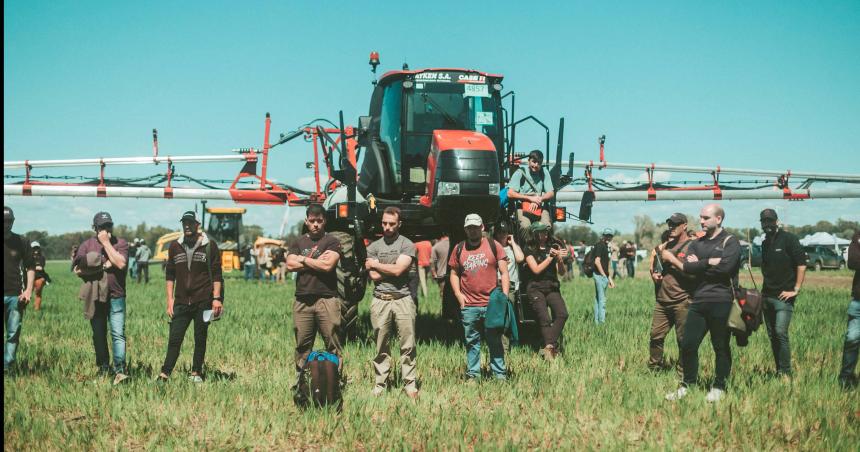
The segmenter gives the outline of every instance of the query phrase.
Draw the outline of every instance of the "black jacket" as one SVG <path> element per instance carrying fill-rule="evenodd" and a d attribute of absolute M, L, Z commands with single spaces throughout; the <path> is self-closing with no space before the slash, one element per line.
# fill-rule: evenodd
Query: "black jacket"
<path fill-rule="evenodd" d="M 221 264 L 221 254 L 217 245 L 208 239 L 205 234 L 201 234 L 200 239 L 189 257 L 183 242 L 184 236 L 170 243 L 167 262 L 165 268 L 166 280 L 175 282 L 174 291 L 175 303 L 184 304 L 192 304 L 211 301 L 213 294 L 213 284 L 216 280 L 222 283 L 222 297 L 223 295 L 223 280 Z M 191 261 L 190 269 L 188 263 L 190 257 Z"/>
<path fill-rule="evenodd" d="M 733 286 L 737 280 L 740 263 L 740 244 L 737 238 L 733 236 L 723 229 L 717 236 L 711 239 L 704 237 L 694 241 L 688 249 L 688 255 L 695 255 L 699 258 L 698 262 L 684 262 L 684 272 L 698 276 L 697 285 L 693 295 L 693 302 L 730 302 L 734 299 Z M 714 266 L 708 264 L 708 259 L 718 257 L 722 260 Z"/>

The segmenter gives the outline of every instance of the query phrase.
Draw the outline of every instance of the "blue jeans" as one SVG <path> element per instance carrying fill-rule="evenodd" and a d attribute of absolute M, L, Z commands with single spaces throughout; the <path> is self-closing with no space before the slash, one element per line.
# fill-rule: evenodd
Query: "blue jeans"
<path fill-rule="evenodd" d="M 852 300 L 849 305 L 847 313 L 848 315 L 848 324 L 845 336 L 842 361 L 842 366 L 839 378 L 845 380 L 852 378 L 858 361 L 858 350 L 860 350 L 860 300 Z"/>
<path fill-rule="evenodd" d="M 128 267 L 129 275 L 133 280 L 136 279 L 137 275 L 137 262 L 135 257 L 129 257 L 128 263 Z"/>
<path fill-rule="evenodd" d="M 245 263 L 244 266 L 244 279 L 247 281 L 255 278 L 254 277 L 255 264 L 251 263 Z"/>
<path fill-rule="evenodd" d="M 600 324 L 605 323 L 606 311 L 606 291 L 609 281 L 608 277 L 597 274 L 593 276 L 595 287 L 594 316 L 595 323 Z"/>
<path fill-rule="evenodd" d="M 24 310 L 20 304 L 17 296 L 4 296 L 4 312 L 5 334 L 4 367 L 4 371 L 9 369 L 14 362 L 20 336 L 22 318 Z"/>
<path fill-rule="evenodd" d="M 107 345 L 107 330 L 109 325 L 112 340 L 113 362 L 113 371 L 125 373 L 126 339 L 124 330 L 126 309 L 126 301 L 124 297 L 110 299 L 105 303 L 97 302 L 94 317 L 90 320 L 93 333 L 93 343 L 96 355 L 96 363 L 100 370 L 107 372 L 110 368 L 109 357 Z"/>
<path fill-rule="evenodd" d="M 501 339 L 502 333 L 500 329 L 484 329 L 484 323 L 487 307 L 466 307 L 461 310 L 461 316 L 465 334 L 465 343 L 467 355 L 467 377 L 476 378 L 480 376 L 481 331 L 484 330 L 490 354 L 490 368 L 496 379 L 506 379 L 506 371 L 504 359 L 504 351 Z"/>
<path fill-rule="evenodd" d="M 788 330 L 793 314 L 794 307 L 793 302 L 786 302 L 774 297 L 768 296 L 764 298 L 763 314 L 776 365 L 776 369 L 779 374 L 792 375 L 791 361 L 790 344 Z"/>

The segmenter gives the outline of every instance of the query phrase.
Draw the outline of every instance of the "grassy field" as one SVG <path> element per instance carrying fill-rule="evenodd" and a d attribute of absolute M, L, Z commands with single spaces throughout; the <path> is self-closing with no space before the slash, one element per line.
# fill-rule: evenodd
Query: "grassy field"
<path fill-rule="evenodd" d="M 292 286 L 252 283 L 230 278 L 225 318 L 210 328 L 206 383 L 196 385 L 183 379 L 191 364 L 192 335 L 189 330 L 173 379 L 164 387 L 153 383 L 165 354 L 168 328 L 160 269 L 153 267 L 153 282 L 146 286 L 129 283 L 127 332 L 132 378 L 127 385 L 112 387 L 110 379 L 96 377 L 90 327 L 76 298 L 78 283 L 68 272 L 67 262 L 48 265 L 55 282 L 46 289 L 43 311 L 25 313 L 17 376 L 4 378 L 4 450 L 217 449 L 512 449 L 537 448 L 586 449 L 785 449 L 856 450 L 860 441 L 860 392 L 842 392 L 836 384 L 849 297 L 849 272 L 816 273 L 799 300 L 791 330 L 795 377 L 792 384 L 773 377 L 773 363 L 765 331 L 756 332 L 747 348 L 733 347 L 733 368 L 728 397 L 716 406 L 706 404 L 701 388 L 678 403 L 665 402 L 662 396 L 676 387 L 674 372 L 651 373 L 646 367 L 653 290 L 649 279 L 623 280 L 609 294 L 607 324 L 598 328 L 592 322 L 593 281 L 579 278 L 562 287 L 571 314 L 565 332 L 566 353 L 561 361 L 551 365 L 541 360 L 530 346 L 514 348 L 509 360 L 513 378 L 503 383 L 463 384 L 465 354 L 460 344 L 441 341 L 438 293 L 420 304 L 418 363 L 422 386 L 421 400 L 413 402 L 397 389 L 378 399 L 371 396 L 373 350 L 366 300 L 362 306 L 359 337 L 345 348 L 348 384 L 343 411 L 295 409 L 291 399 L 293 337 L 291 324 Z M 706 384 L 713 377 L 713 356 L 707 338 L 701 348 L 702 376 Z M 666 342 L 671 360 L 677 356 L 673 335 Z"/>

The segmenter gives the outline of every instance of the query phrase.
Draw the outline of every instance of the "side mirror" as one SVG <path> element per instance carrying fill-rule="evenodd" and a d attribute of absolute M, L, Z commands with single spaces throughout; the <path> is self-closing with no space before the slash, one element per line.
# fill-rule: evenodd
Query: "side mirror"
<path fill-rule="evenodd" d="M 370 128 L 372 117 L 370 116 L 360 116 L 358 120 L 357 141 L 359 146 L 364 147 L 368 147 L 370 144 Z"/>
<path fill-rule="evenodd" d="M 592 210 L 593 204 L 595 199 L 595 195 L 593 191 L 584 191 L 582 197 L 579 212 L 579 216 L 580 220 L 588 222 L 590 221 Z"/>

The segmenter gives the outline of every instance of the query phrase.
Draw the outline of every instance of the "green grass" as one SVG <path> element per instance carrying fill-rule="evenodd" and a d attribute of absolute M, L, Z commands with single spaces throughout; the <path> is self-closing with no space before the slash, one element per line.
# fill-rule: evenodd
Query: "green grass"
<path fill-rule="evenodd" d="M 440 308 L 436 292 L 420 305 L 418 363 L 422 386 L 421 400 L 413 402 L 396 389 L 379 399 L 371 397 L 373 347 L 368 334 L 367 301 L 363 305 L 359 340 L 347 345 L 345 362 L 349 380 L 342 414 L 331 410 L 299 411 L 291 401 L 293 339 L 291 316 L 293 286 L 250 283 L 230 278 L 225 318 L 211 327 L 207 357 L 208 381 L 197 386 L 182 379 L 190 366 L 192 335 L 189 331 L 173 380 L 165 387 L 153 384 L 166 350 L 167 328 L 161 271 L 153 267 L 153 282 L 147 286 L 129 284 L 127 328 L 128 351 L 133 377 L 127 385 L 113 387 L 110 380 L 96 377 L 90 327 L 76 298 L 78 283 L 63 262 L 48 265 L 56 283 L 46 288 L 43 312 L 28 310 L 24 318 L 17 376 L 4 379 L 4 437 L 6 450 L 153 449 L 506 449 L 543 448 L 580 449 L 695 449 L 704 448 L 856 450 L 860 440 L 860 394 L 841 392 L 836 383 L 849 296 L 847 272 L 822 272 L 822 277 L 832 276 L 838 284 L 813 283 L 800 297 L 791 330 L 795 377 L 792 385 L 772 377 L 773 363 L 765 331 L 756 332 L 747 348 L 733 347 L 733 369 L 728 398 L 714 407 L 704 402 L 704 390 L 698 389 L 679 403 L 664 402 L 663 395 L 676 387 L 674 372 L 652 373 L 645 369 L 653 292 L 648 279 L 624 280 L 609 294 L 607 324 L 598 328 L 592 322 L 593 282 L 580 278 L 564 285 L 563 292 L 571 314 L 565 332 L 566 354 L 558 364 L 544 363 L 530 347 L 515 348 L 510 357 L 511 381 L 467 386 L 462 382 L 466 356 L 461 346 L 435 340 L 442 325 L 435 314 Z M 706 338 L 700 351 L 703 381 L 713 378 L 713 354 Z M 678 354 L 671 335 L 666 350 L 673 360 Z"/>

